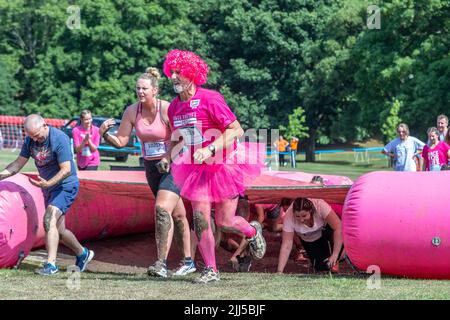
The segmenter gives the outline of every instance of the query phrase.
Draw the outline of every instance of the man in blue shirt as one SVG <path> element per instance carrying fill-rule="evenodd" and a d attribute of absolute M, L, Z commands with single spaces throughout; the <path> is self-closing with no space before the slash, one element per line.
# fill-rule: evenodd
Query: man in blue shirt
<path fill-rule="evenodd" d="M 76 255 L 76 265 L 82 273 L 94 256 L 94 252 L 82 247 L 72 232 L 65 228 L 65 215 L 78 194 L 79 183 L 73 159 L 70 141 L 67 135 L 55 128 L 48 126 L 40 115 L 34 114 L 27 116 L 24 122 L 24 128 L 27 135 L 18 158 L 6 167 L 0 174 L 0 180 L 4 179 L 17 173 L 22 169 L 32 156 L 39 173 L 37 180 L 29 178 L 32 184 L 42 189 L 46 210 L 44 217 L 44 227 L 46 234 L 46 245 L 48 252 L 48 258 L 42 269 L 36 270 L 39 274 L 48 275 L 57 274 L 56 258 L 59 240 L 66 246 L 74 251 Z"/>

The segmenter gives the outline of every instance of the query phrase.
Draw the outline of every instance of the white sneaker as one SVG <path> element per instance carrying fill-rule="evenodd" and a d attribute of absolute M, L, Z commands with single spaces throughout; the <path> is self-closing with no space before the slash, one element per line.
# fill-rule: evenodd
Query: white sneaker
<path fill-rule="evenodd" d="M 258 260 L 262 259 L 264 257 L 266 250 L 266 242 L 263 236 L 262 231 L 262 227 L 260 223 L 256 221 L 253 221 L 249 223 L 252 226 L 256 229 L 256 234 L 253 238 L 247 239 L 249 242 L 250 255 L 255 259 Z"/>
<path fill-rule="evenodd" d="M 201 276 L 193 281 L 194 283 L 199 284 L 205 284 L 211 282 L 219 281 L 220 279 L 218 270 L 217 272 L 214 271 L 212 267 L 206 267 L 201 274 Z"/>
<path fill-rule="evenodd" d="M 149 276 L 156 277 L 167 278 L 167 268 L 165 264 L 162 261 L 158 260 L 155 263 L 148 268 L 147 273 Z"/>
<path fill-rule="evenodd" d="M 176 276 L 183 276 L 187 275 L 196 271 L 196 267 L 194 262 L 192 259 L 191 262 L 192 263 L 186 264 L 184 260 L 183 259 L 180 266 L 173 275 Z"/>

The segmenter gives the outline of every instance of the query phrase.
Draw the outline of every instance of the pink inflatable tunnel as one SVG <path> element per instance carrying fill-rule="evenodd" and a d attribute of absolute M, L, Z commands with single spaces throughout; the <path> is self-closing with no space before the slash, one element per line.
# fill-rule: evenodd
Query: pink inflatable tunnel
<path fill-rule="evenodd" d="M 343 210 L 343 230 L 344 244 L 348 255 L 353 264 L 365 272 L 369 266 L 374 265 L 379 267 L 382 274 L 386 274 L 416 278 L 450 279 L 450 211 L 447 203 L 450 196 L 450 171 L 436 172 L 373 172 L 362 176 L 353 185 L 348 193 Z"/>
<path fill-rule="evenodd" d="M 88 171 L 79 173 L 80 185 L 78 196 L 66 215 L 66 225 L 76 236 L 79 240 L 96 239 L 135 233 L 148 232 L 154 230 L 154 198 L 142 172 L 101 172 Z M 0 182 L 0 268 L 15 266 L 21 257 L 26 257 L 31 249 L 43 246 L 45 234 L 43 227 L 43 218 L 45 211 L 43 196 L 41 189 L 32 185 L 26 175 L 18 174 Z"/>
<path fill-rule="evenodd" d="M 42 225 L 43 214 L 45 210 L 44 205 L 43 196 L 41 190 L 30 183 L 28 177 L 21 175 L 16 175 L 0 182 L 0 267 L 13 267 L 21 257 L 26 257 L 35 244 L 36 239 L 42 239 L 44 236 Z"/>
<path fill-rule="evenodd" d="M 145 173 L 140 171 L 79 171 L 78 175 L 80 182 L 80 188 L 76 199 L 67 213 L 66 218 L 66 225 L 76 236 L 79 240 L 96 239 L 129 234 L 147 232 L 154 230 L 154 209 L 155 199 L 146 181 Z M 21 257 L 26 257 L 30 250 L 44 245 L 43 217 L 45 210 L 42 191 L 30 183 L 28 177 L 21 173 L 0 182 L 0 268 L 14 266 Z M 311 176 L 302 174 L 277 177 L 273 171 L 270 175 L 264 174 L 257 178 L 248 188 L 246 192 L 252 203 L 277 203 L 282 197 L 294 197 L 302 196 L 322 198 L 330 203 L 335 204 L 338 212 L 350 187 L 349 184 L 320 186 L 310 183 Z M 191 206 L 185 202 L 189 216 Z M 336 178 L 340 184 L 348 179 L 341 180 Z M 37 174 L 27 174 L 32 177 Z"/>

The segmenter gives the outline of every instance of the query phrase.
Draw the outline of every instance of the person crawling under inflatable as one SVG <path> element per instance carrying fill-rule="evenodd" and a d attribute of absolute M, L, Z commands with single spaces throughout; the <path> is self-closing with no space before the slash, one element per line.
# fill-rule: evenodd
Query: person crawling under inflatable
<path fill-rule="evenodd" d="M 338 216 L 330 206 L 322 199 L 296 198 L 285 214 L 282 236 L 282 243 L 279 255 L 277 273 L 283 273 L 285 267 L 292 249 L 294 234 L 298 235 L 315 271 L 332 271 L 337 272 L 339 262 L 344 256 L 344 251 L 342 237 L 341 222 Z"/>

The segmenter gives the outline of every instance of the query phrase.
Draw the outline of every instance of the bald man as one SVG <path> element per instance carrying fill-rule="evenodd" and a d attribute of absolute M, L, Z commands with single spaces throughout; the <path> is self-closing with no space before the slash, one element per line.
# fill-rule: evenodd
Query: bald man
<path fill-rule="evenodd" d="M 46 235 L 46 245 L 48 253 L 47 263 L 36 273 L 43 275 L 52 275 L 58 273 L 59 269 L 56 264 L 57 249 L 60 240 L 67 247 L 74 251 L 76 255 L 76 265 L 82 273 L 95 254 L 81 245 L 70 230 L 65 228 L 65 214 L 75 199 L 78 192 L 79 185 L 69 139 L 67 135 L 54 127 L 48 126 L 40 115 L 33 114 L 25 118 L 24 128 L 27 135 L 18 158 L 6 167 L 0 174 L 0 180 L 4 179 L 17 173 L 24 167 L 31 156 L 34 160 L 39 173 L 37 180 L 30 178 L 30 182 L 34 185 L 41 188 L 43 193 L 46 209 L 44 217 L 44 228 Z"/>

